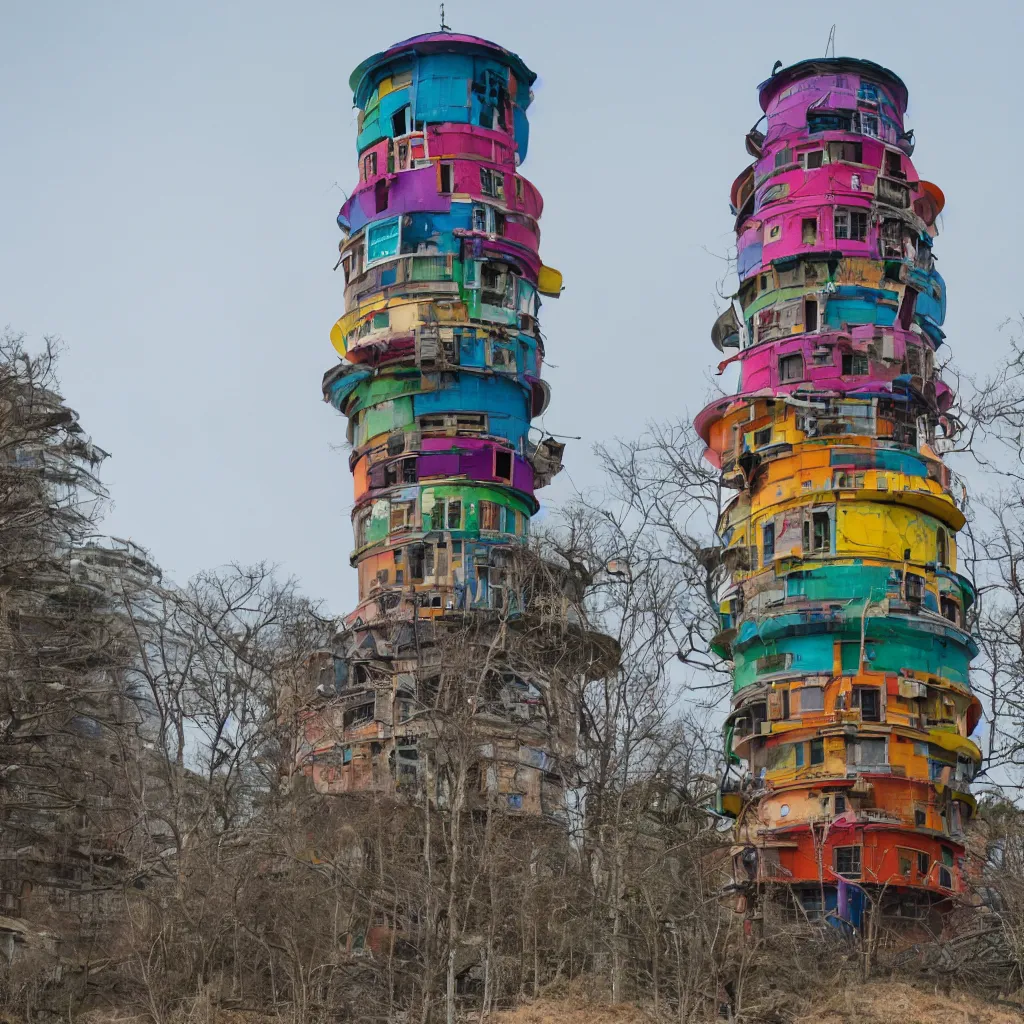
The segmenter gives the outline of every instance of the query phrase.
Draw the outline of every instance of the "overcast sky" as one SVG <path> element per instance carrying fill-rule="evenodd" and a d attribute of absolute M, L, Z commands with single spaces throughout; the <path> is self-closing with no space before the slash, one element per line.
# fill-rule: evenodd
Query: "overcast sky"
<path fill-rule="evenodd" d="M 351 485 L 343 452 L 344 420 L 320 400 L 320 376 L 336 360 L 327 333 L 343 309 L 334 217 L 356 175 L 349 72 L 365 56 L 438 25 L 434 2 L 242 2 L 0 2 L 0 321 L 36 339 L 51 333 L 64 339 L 63 389 L 97 442 L 114 453 L 104 472 L 116 502 L 106 529 L 146 545 L 174 579 L 232 560 L 273 560 L 338 613 L 354 604 L 355 574 L 349 566 Z M 974 370 L 996 358 L 999 322 L 1018 313 L 1018 181 L 1024 158 L 1017 83 L 1024 5 L 940 0 L 869 7 L 793 4 L 537 1 L 487 5 L 448 0 L 447 23 L 514 49 L 538 74 L 526 174 L 545 195 L 542 254 L 565 274 L 566 292 L 542 308 L 554 398 L 543 423 L 550 432 L 583 436 L 566 450 L 567 471 L 541 496 L 549 503 L 600 483 L 590 449 L 594 443 L 639 434 L 647 421 L 693 414 L 708 391 L 707 371 L 718 355 L 707 340 L 731 236 L 728 187 L 747 161 L 742 138 L 760 114 L 755 90 L 778 58 L 787 64 L 823 53 L 831 24 L 838 19 L 836 53 L 872 59 L 895 70 L 909 85 L 918 171 L 944 189 L 948 202 L 936 251 L 951 295 L 947 331 L 954 356 Z"/>

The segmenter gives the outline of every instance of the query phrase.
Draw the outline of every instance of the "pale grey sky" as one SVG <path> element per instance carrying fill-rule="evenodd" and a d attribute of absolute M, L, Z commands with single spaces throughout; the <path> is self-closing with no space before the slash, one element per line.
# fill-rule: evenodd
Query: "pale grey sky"
<path fill-rule="evenodd" d="M 356 175 L 349 72 L 364 56 L 438 25 L 435 2 L 243 2 L 10 2 L 0 3 L 0 321 L 37 338 L 48 332 L 64 338 L 63 388 L 97 442 L 114 453 L 104 473 L 116 503 L 106 528 L 148 546 L 175 579 L 232 560 L 273 560 L 339 613 L 354 604 L 355 572 L 348 567 L 350 482 L 343 452 L 344 421 L 319 399 L 319 377 L 335 360 L 327 332 L 343 310 L 341 276 L 332 274 L 339 234 L 333 218 Z M 489 37 L 518 52 L 538 74 L 526 174 L 545 195 L 542 253 L 565 274 L 567 291 L 542 309 L 554 397 L 544 425 L 553 432 L 583 436 L 566 450 L 568 472 L 540 496 L 548 503 L 599 483 L 590 445 L 639 433 L 647 420 L 695 412 L 708 388 L 705 373 L 718 356 L 708 339 L 724 255 L 732 241 L 727 189 L 747 161 L 742 136 L 760 115 L 755 89 L 777 59 L 788 63 L 823 53 L 832 21 L 838 22 L 836 54 L 868 58 L 892 68 L 909 84 L 918 171 L 944 188 L 948 204 L 936 250 L 949 290 L 948 344 L 968 369 L 980 369 L 995 356 L 998 323 L 1017 312 L 1017 172 L 1024 162 L 1017 85 L 1024 6 L 1012 3 L 913 2 L 875 7 L 797 3 L 522 2 L 495 6 L 447 0 L 447 21 L 456 29 Z"/>

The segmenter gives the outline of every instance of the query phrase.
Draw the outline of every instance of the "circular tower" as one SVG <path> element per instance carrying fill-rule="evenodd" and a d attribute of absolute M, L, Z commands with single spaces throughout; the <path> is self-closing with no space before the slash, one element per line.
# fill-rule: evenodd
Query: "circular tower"
<path fill-rule="evenodd" d="M 806 914 L 860 926 L 865 907 L 880 899 L 882 914 L 918 918 L 948 906 L 964 886 L 964 827 L 975 806 L 969 787 L 982 755 L 970 736 L 980 717 L 980 702 L 971 692 L 967 666 L 977 650 L 963 623 L 975 592 L 956 570 L 956 535 L 964 524 L 965 489 L 941 460 L 959 426 L 949 413 L 954 394 L 935 372 L 935 352 L 944 342 L 945 285 L 934 264 L 933 244 L 944 199 L 939 187 L 920 179 L 911 160 L 915 140 L 904 124 L 908 89 L 893 72 L 865 60 L 835 58 L 804 61 L 775 73 L 759 90 L 764 117 L 745 139 L 753 161 L 732 185 L 740 288 L 712 330 L 713 344 L 739 365 L 739 392 L 702 410 L 695 423 L 726 486 L 737 491 L 722 511 L 720 531 L 728 579 L 715 648 L 735 665 L 733 706 L 725 731 L 730 770 L 723 785 L 722 807 L 737 819 L 736 877 L 752 906 L 771 882 L 794 894 Z"/>
<path fill-rule="evenodd" d="M 518 170 L 527 153 L 533 73 L 515 53 L 475 36 L 441 32 L 415 36 L 363 61 L 349 79 L 358 112 L 358 183 L 338 215 L 346 311 L 330 332 L 341 361 L 323 377 L 323 398 L 347 417 L 354 491 L 352 564 L 358 571 L 359 600 L 325 663 L 320 695 L 328 700 L 305 724 L 304 765 L 319 790 L 330 792 L 426 786 L 431 799 L 441 800 L 429 753 L 437 743 L 438 673 L 471 645 L 465 630 L 523 619 L 527 602 L 512 570 L 539 504 L 534 493 L 561 469 L 562 445 L 530 428 L 548 404 L 548 389 L 541 376 L 544 350 L 538 320 L 541 296 L 559 296 L 562 276 L 539 259 L 541 194 Z M 449 716 L 474 708 L 472 729 L 481 764 L 470 773 L 477 792 L 516 812 L 559 815 L 576 741 L 576 716 L 554 673 L 528 669 L 502 654 Z"/>

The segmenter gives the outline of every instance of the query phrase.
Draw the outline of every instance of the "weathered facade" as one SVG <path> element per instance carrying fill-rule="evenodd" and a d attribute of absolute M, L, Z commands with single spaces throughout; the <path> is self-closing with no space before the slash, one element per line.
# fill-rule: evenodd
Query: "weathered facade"
<path fill-rule="evenodd" d="M 936 373 L 936 352 L 944 342 L 945 287 L 932 256 L 943 192 L 918 176 L 911 159 L 915 140 L 904 124 L 908 90 L 895 74 L 868 61 L 831 57 L 782 68 L 759 88 L 764 117 L 745 139 L 753 162 L 732 185 L 740 288 L 712 331 L 713 343 L 739 365 L 739 393 L 705 407 L 695 423 L 726 486 L 737 490 L 722 512 L 720 530 L 729 577 L 716 649 L 734 665 L 733 708 L 724 731 L 730 768 L 723 785 L 722 808 L 736 818 L 735 875 L 750 910 L 775 883 L 811 917 L 827 914 L 858 926 L 869 897 L 879 896 L 885 913 L 917 919 L 951 904 L 964 889 L 964 828 L 975 806 L 969 787 L 982 755 L 970 737 L 981 715 L 967 675 L 976 647 L 964 625 L 975 591 L 955 569 L 965 493 L 941 458 L 960 426 L 949 413 L 954 394 Z"/>
<path fill-rule="evenodd" d="M 354 491 L 352 564 L 358 572 L 359 604 L 320 661 L 319 704 L 304 715 L 298 761 L 319 792 L 411 791 L 442 804 L 450 797 L 438 775 L 440 729 L 470 708 L 474 757 L 470 799 L 496 799 L 512 813 L 560 815 L 576 749 L 577 717 L 572 689 L 581 662 L 562 657 L 559 669 L 546 667 L 537 616 L 570 632 L 581 624 L 568 578 L 522 558 L 532 516 L 539 507 L 534 493 L 561 470 L 562 445 L 530 427 L 548 405 L 548 389 L 541 377 L 544 348 L 538 322 L 540 295 L 558 297 L 562 278 L 538 256 L 541 194 L 518 170 L 527 153 L 532 73 L 516 55 L 485 39 L 443 31 L 411 38 L 363 61 L 349 80 L 359 112 L 358 183 L 338 216 L 346 311 L 330 334 L 341 361 L 323 377 L 324 399 L 347 417 Z M 445 672 L 469 688 L 457 711 L 446 706 L 453 684 Z"/>

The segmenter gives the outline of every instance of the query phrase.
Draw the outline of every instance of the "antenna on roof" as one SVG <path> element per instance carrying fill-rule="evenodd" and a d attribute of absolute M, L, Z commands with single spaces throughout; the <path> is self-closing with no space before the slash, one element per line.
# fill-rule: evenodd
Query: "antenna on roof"
<path fill-rule="evenodd" d="M 829 50 L 831 49 L 831 55 L 833 59 L 835 56 L 835 42 L 836 26 L 834 23 L 831 28 L 826 46 L 825 57 L 829 57 Z"/>
<path fill-rule="evenodd" d="M 440 3 L 440 31 L 445 32 L 451 31 L 451 27 L 445 23 L 445 7 L 444 3 Z"/>

